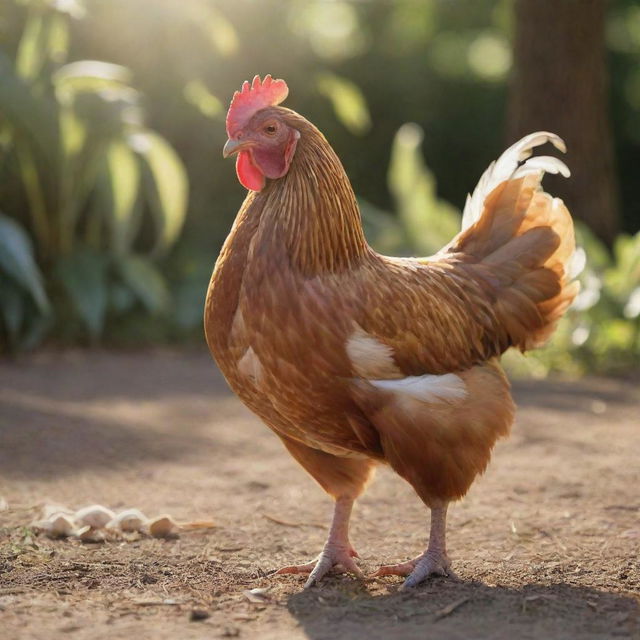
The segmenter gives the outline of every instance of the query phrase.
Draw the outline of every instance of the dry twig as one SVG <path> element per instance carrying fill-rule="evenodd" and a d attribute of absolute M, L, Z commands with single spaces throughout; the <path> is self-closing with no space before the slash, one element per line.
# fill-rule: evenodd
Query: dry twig
<path fill-rule="evenodd" d="M 467 597 L 464 597 L 458 600 L 457 600 L 436 612 L 434 616 L 434 622 L 439 620 L 453 613 L 457 609 L 467 602 L 471 598 Z"/>

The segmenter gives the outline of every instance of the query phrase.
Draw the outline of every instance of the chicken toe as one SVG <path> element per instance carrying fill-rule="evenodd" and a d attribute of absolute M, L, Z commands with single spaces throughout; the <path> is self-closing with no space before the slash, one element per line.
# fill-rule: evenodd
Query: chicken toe
<path fill-rule="evenodd" d="M 360 557 L 350 543 L 348 537 L 348 526 L 354 499 L 345 497 L 336 499 L 333 519 L 328 539 L 321 553 L 314 561 L 301 565 L 294 565 L 281 568 L 275 574 L 310 574 L 304 588 L 309 588 L 319 581 L 330 571 L 335 567 L 351 573 L 363 580 L 364 575 L 353 559 Z"/>
<path fill-rule="evenodd" d="M 428 549 L 420 556 L 406 562 L 393 565 L 381 566 L 372 576 L 398 575 L 407 577 L 401 588 L 403 589 L 416 586 L 430 575 L 438 575 L 457 579 L 456 574 L 452 571 L 446 551 L 446 539 L 445 535 L 446 519 L 446 506 L 442 508 L 433 508 L 431 514 L 431 530 Z"/>
<path fill-rule="evenodd" d="M 434 553 L 427 551 L 417 561 L 414 568 L 408 576 L 401 587 L 403 589 L 414 587 L 431 575 L 445 576 L 456 580 L 458 579 L 456 575 L 452 570 L 446 554 Z"/>
<path fill-rule="evenodd" d="M 305 588 L 309 588 L 319 581 L 334 568 L 354 574 L 358 578 L 363 579 L 364 575 L 353 559 L 359 557 L 356 551 L 349 545 L 338 544 L 327 542 L 323 550 L 317 558 L 309 563 L 284 567 L 277 571 L 276 574 L 310 574 L 305 584 Z"/>

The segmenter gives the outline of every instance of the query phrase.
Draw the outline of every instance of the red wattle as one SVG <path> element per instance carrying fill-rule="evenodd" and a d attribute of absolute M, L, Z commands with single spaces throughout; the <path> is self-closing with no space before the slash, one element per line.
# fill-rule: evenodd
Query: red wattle
<path fill-rule="evenodd" d="M 238 179 L 245 188 L 255 191 L 261 191 L 265 184 L 265 177 L 255 164 L 254 164 L 249 151 L 240 151 L 237 157 L 236 168 Z"/>

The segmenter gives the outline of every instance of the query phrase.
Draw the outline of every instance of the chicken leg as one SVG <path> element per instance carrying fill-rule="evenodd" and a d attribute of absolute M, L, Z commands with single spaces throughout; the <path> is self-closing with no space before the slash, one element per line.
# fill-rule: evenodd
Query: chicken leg
<path fill-rule="evenodd" d="M 295 565 L 284 567 L 275 573 L 280 574 L 310 574 L 305 584 L 305 589 L 310 587 L 323 578 L 333 567 L 338 566 L 362 579 L 364 575 L 353 559 L 359 556 L 350 543 L 348 536 L 349 521 L 354 500 L 348 496 L 336 499 L 333 518 L 328 538 L 322 551 L 316 559 L 303 565 Z"/>
<path fill-rule="evenodd" d="M 447 504 L 443 506 L 431 508 L 431 524 L 428 548 L 423 554 L 412 560 L 394 565 L 388 565 L 380 567 L 373 576 L 396 575 L 407 576 L 402 588 L 409 588 L 417 585 L 432 574 L 451 577 L 456 579 L 457 577 L 450 567 L 450 563 L 446 551 L 446 522 Z"/>
<path fill-rule="evenodd" d="M 338 564 L 361 579 L 363 575 L 353 559 L 359 557 L 351 545 L 348 538 L 349 521 L 354 501 L 364 490 L 373 473 L 374 461 L 364 458 L 348 458 L 340 457 L 312 448 L 285 436 L 280 435 L 285 446 L 292 455 L 335 501 L 334 514 L 328 538 L 320 555 L 314 561 L 301 565 L 295 565 L 282 568 L 277 573 L 310 574 L 304 588 L 312 586 Z"/>

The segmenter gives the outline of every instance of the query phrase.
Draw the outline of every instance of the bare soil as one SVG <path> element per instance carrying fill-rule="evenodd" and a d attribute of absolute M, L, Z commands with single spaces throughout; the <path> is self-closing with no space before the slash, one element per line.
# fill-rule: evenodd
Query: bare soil
<path fill-rule="evenodd" d="M 497 447 L 492 466 L 450 514 L 449 547 L 460 582 L 435 577 L 409 593 L 399 591 L 400 580 L 393 577 L 362 582 L 345 575 L 330 576 L 319 587 L 302 592 L 303 577 L 269 575 L 278 566 L 311 559 L 322 547 L 332 506 L 328 498 L 285 452 L 277 439 L 232 396 L 206 353 L 158 352 L 119 354 L 96 352 L 39 355 L 21 362 L 0 364 L 0 494 L 9 504 L 0 514 L 0 636 L 3 640 L 58 638 L 135 638 L 152 640 L 231 637 L 269 639 L 486 638 L 498 639 L 640 638 L 640 394 L 637 383 L 603 379 L 515 383 L 519 412 L 512 437 Z M 351 537 L 367 573 L 383 563 L 414 557 L 426 543 L 427 512 L 408 485 L 383 468 L 355 510 Z M 149 515 L 169 513 L 179 520 L 213 519 L 216 529 L 184 533 L 176 540 L 141 539 L 94 544 L 36 536 L 27 528 L 44 502 L 57 502 L 76 508 L 96 502 L 114 508 L 138 507 Z M 257 602 L 251 602 L 244 592 L 258 587 L 267 590 Z"/>

